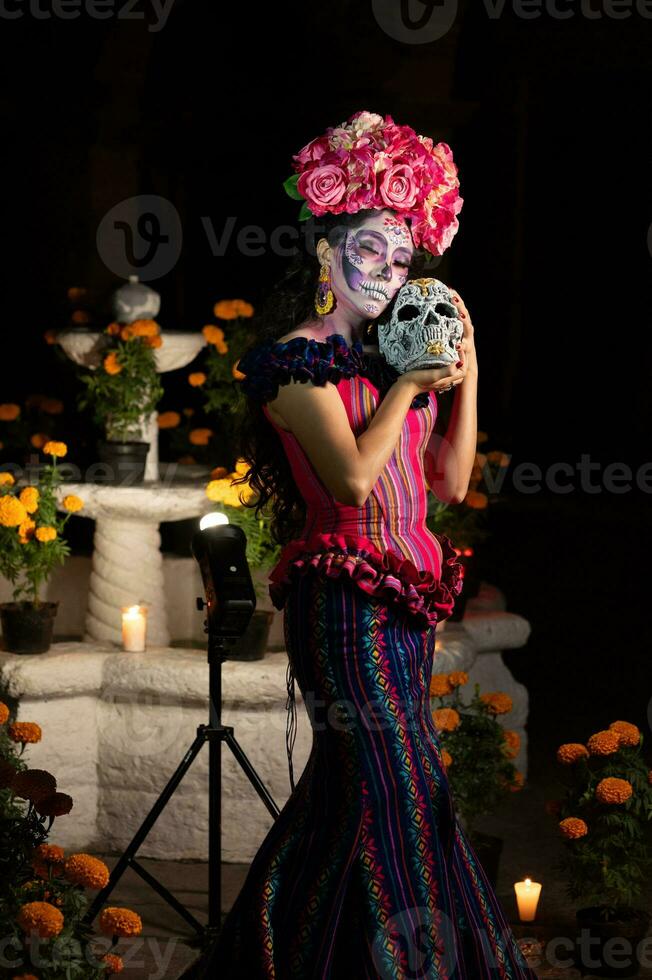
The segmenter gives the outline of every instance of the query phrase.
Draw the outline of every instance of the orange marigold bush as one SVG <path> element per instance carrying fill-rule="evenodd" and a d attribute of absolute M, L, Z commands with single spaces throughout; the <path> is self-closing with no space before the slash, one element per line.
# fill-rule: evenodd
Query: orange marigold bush
<path fill-rule="evenodd" d="M 7 729 L 9 737 L 13 742 L 25 744 L 28 743 L 36 743 L 40 741 L 42 736 L 42 731 L 40 727 L 37 723 L 29 722 L 14 722 L 9 724 Z"/>
<path fill-rule="evenodd" d="M 122 959 L 119 955 L 111 953 L 107 953 L 100 958 L 106 965 L 106 973 L 110 975 L 121 973 L 124 969 L 124 964 Z"/>
<path fill-rule="evenodd" d="M 611 804 L 620 804 L 625 802 L 630 799 L 633 793 L 633 787 L 629 781 L 618 777 L 606 777 L 600 781 L 596 787 L 595 794 L 596 798 L 600 803 Z"/>
<path fill-rule="evenodd" d="M 583 758 L 589 757 L 589 750 L 581 743 L 563 743 L 557 750 L 557 761 L 564 765 L 571 765 Z"/>
<path fill-rule="evenodd" d="M 106 864 L 98 858 L 85 853 L 76 853 L 71 855 L 66 859 L 63 870 L 64 876 L 71 883 L 98 890 L 103 889 L 108 882 L 110 873 Z"/>
<path fill-rule="evenodd" d="M 468 673 L 464 671 L 453 671 L 448 674 L 448 679 L 450 683 L 453 687 L 457 687 L 462 686 L 468 683 L 469 677 Z"/>
<path fill-rule="evenodd" d="M 202 333 L 207 342 L 207 343 L 215 345 L 224 341 L 224 331 L 219 327 L 215 325 L 207 325 L 202 328 Z"/>
<path fill-rule="evenodd" d="M 620 735 L 616 732 L 608 730 L 602 730 L 592 735 L 588 740 L 587 747 L 590 754 L 596 756 L 605 756 L 615 753 L 620 748 Z"/>
<path fill-rule="evenodd" d="M 585 821 L 580 818 L 572 817 L 568 817 L 559 822 L 559 827 L 562 834 L 566 839 L 578 839 L 587 835 L 588 831 L 588 827 Z"/>
<path fill-rule="evenodd" d="M 614 721 L 609 726 L 609 730 L 614 731 L 620 736 L 620 742 L 621 746 L 629 746 L 634 747 L 639 745 L 641 734 L 639 728 L 635 725 L 625 721 Z"/>
<path fill-rule="evenodd" d="M 60 910 L 50 903 L 41 901 L 36 901 L 24 904 L 21 908 L 16 919 L 19 925 L 27 935 L 34 932 L 41 938 L 53 938 L 60 933 L 64 925 L 64 917 Z"/>
<path fill-rule="evenodd" d="M 108 906 L 100 913 L 98 922 L 100 929 L 105 935 L 125 937 L 139 935 L 142 930 L 142 921 L 138 913 L 124 907 L 118 907 Z"/>
<path fill-rule="evenodd" d="M 490 712 L 495 715 L 509 713 L 512 709 L 513 703 L 511 697 L 507 694 L 503 692 L 489 692 L 480 695 L 480 699 L 486 704 Z"/>
<path fill-rule="evenodd" d="M 439 708 L 432 712 L 434 722 L 437 729 L 441 731 L 453 731 L 460 725 L 460 715 L 454 708 Z"/>
<path fill-rule="evenodd" d="M 442 697 L 453 692 L 453 687 L 447 674 L 440 673 L 431 675 L 430 688 L 430 695 L 434 697 Z"/>

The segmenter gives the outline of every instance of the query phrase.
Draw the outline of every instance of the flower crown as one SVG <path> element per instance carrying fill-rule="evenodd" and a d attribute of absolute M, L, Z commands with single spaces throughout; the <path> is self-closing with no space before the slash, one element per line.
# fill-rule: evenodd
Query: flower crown
<path fill-rule="evenodd" d="M 419 135 L 410 127 L 396 125 L 391 117 L 360 110 L 339 126 L 328 128 L 325 134 L 311 141 L 292 157 L 295 173 L 282 184 L 290 197 L 303 201 L 299 221 L 325 214 L 354 213 L 362 209 L 391 209 L 409 220 L 415 247 L 421 246 L 436 256 L 441 255 L 450 244 L 459 227 L 457 216 L 462 206 L 456 167 L 450 147 L 444 141 L 434 145 L 431 138 Z"/>

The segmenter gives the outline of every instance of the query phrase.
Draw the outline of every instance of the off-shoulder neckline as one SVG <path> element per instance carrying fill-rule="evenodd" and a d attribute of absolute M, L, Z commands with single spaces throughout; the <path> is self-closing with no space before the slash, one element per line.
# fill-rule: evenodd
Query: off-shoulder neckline
<path fill-rule="evenodd" d="M 313 341 L 319 344 L 323 344 L 329 341 L 336 340 L 340 341 L 342 346 L 348 349 L 354 349 L 364 353 L 363 346 L 361 340 L 356 340 L 351 343 L 342 335 L 338 333 L 333 333 L 323 338 L 311 337 L 300 335 L 293 337 L 286 341 L 278 340 L 271 341 L 274 345 L 283 346 L 287 346 L 295 342 L 300 341 L 308 342 Z"/>

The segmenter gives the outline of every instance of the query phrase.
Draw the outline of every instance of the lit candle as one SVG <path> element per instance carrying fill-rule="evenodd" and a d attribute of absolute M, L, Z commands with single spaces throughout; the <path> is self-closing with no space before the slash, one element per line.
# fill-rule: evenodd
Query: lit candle
<path fill-rule="evenodd" d="M 122 608 L 122 633 L 123 647 L 125 651 L 134 652 L 141 652 L 145 650 L 147 615 L 147 608 L 141 605 L 135 605 Z"/>
<path fill-rule="evenodd" d="M 520 920 L 526 922 L 534 920 L 542 886 L 540 883 L 527 878 L 514 884 Z"/>

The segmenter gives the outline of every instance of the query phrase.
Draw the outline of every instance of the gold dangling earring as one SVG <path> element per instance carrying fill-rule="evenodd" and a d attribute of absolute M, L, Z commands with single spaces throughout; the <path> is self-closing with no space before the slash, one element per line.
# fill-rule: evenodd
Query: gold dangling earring
<path fill-rule="evenodd" d="M 330 312 L 334 305 L 334 298 L 331 286 L 330 268 L 326 264 L 321 267 L 318 286 L 315 297 L 315 307 L 317 314 L 324 315 Z"/>

